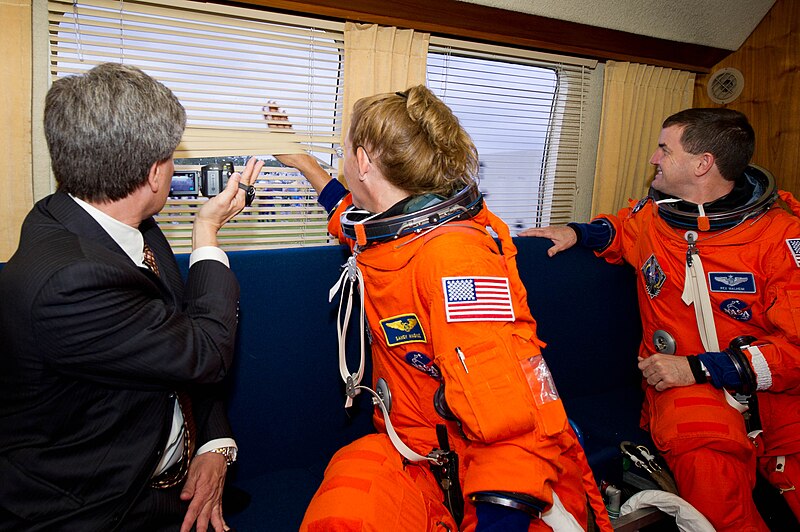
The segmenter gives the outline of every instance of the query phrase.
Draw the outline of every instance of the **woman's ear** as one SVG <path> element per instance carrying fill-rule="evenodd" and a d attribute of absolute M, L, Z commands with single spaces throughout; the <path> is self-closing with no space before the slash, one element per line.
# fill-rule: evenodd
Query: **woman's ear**
<path fill-rule="evenodd" d="M 361 146 L 357 146 L 356 149 L 356 154 L 355 152 L 359 173 L 359 179 L 363 181 L 365 179 L 365 175 L 371 170 L 372 164 L 371 160 L 366 150 Z"/>

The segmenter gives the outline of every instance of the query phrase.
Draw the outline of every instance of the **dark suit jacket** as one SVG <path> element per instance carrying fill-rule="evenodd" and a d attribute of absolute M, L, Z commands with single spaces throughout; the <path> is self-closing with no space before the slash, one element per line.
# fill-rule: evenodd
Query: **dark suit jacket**
<path fill-rule="evenodd" d="M 223 407 L 215 393 L 231 365 L 235 338 L 239 289 L 234 273 L 217 261 L 201 260 L 190 269 L 185 287 L 169 244 L 152 218 L 143 222 L 141 229 L 158 262 L 161 280 L 145 268 L 138 268 L 102 228 L 66 194 L 59 192 L 38 202 L 24 221 L 19 248 L 0 273 L 0 530 L 114 530 L 134 501 L 147 487 L 168 438 L 174 403 L 171 393 L 184 388 L 192 394 L 198 429 L 198 447 L 211 439 L 232 436 Z"/>

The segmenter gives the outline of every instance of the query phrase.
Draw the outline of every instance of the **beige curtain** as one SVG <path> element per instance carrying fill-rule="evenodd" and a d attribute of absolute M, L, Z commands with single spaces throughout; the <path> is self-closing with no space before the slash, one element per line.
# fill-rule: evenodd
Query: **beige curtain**
<path fill-rule="evenodd" d="M 692 106 L 695 74 L 683 71 L 639 64 L 608 61 L 605 70 L 602 112 L 592 204 L 592 215 L 615 212 L 628 204 L 628 199 L 644 197 L 654 174 L 654 167 L 648 162 L 656 147 L 663 121 L 667 116 Z"/>
<path fill-rule="evenodd" d="M 0 176 L 2 191 L 0 196 L 0 262 L 6 262 L 17 248 L 20 228 L 23 219 L 32 206 L 33 198 L 32 184 L 31 127 L 31 72 L 32 68 L 31 39 L 31 1 L 0 0 L 0 19 L 3 23 L 3 30 L 0 34 L 0 53 L 4 59 L 0 64 L 0 117 L 5 126 L 0 133 L 0 154 L 6 163 Z"/>
<path fill-rule="evenodd" d="M 386 92 L 402 91 L 413 85 L 425 84 L 428 46 L 430 38 L 430 34 L 394 28 L 348 22 L 345 26 L 345 68 L 344 115 L 342 133 L 343 137 L 349 128 L 350 116 L 353 104 L 360 98 Z"/>

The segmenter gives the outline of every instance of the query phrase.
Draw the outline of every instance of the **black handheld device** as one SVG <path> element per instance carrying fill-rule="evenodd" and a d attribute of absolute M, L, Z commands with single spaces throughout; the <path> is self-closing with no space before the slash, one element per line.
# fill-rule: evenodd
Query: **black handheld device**
<path fill-rule="evenodd" d="M 218 195 L 225 187 L 231 174 L 234 172 L 234 164 L 230 161 L 223 161 L 219 163 L 212 163 L 201 167 L 200 172 L 200 190 L 205 197 L 212 197 Z"/>

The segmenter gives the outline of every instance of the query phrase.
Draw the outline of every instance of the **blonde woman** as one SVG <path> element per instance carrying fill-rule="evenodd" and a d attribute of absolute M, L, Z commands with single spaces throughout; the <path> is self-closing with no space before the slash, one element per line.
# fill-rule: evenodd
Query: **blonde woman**
<path fill-rule="evenodd" d="M 450 109 L 422 84 L 402 92 L 377 95 L 356 101 L 344 145 L 344 177 L 347 188 L 327 174 L 310 155 L 278 155 L 280 162 L 299 169 L 319 193 L 319 201 L 331 214 L 328 230 L 354 251 L 348 267 L 350 279 L 360 279 L 373 359 L 373 391 L 359 385 L 357 372 L 348 379 L 349 395 L 362 390 L 381 398 L 373 420 L 379 432 L 362 438 L 340 450 L 331 461 L 304 518 L 301 530 L 587 530 L 587 492 L 601 529 L 612 529 L 585 458 L 571 430 L 541 352 L 544 345 L 538 338 L 515 263 L 515 251 L 507 226 L 486 208 L 477 186 L 478 152 Z M 272 106 L 265 112 L 274 124 L 280 113 Z M 499 246 L 486 227 L 494 229 L 503 245 Z"/>

